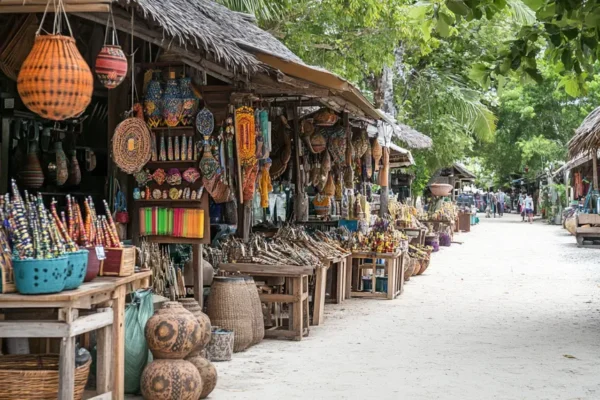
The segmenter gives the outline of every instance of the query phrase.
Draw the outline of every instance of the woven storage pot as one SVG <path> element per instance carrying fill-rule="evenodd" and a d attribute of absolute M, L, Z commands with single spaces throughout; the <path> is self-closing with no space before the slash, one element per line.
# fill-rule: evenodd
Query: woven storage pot
<path fill-rule="evenodd" d="M 24 104 L 32 111 L 45 118 L 53 120 L 64 120 L 81 114 L 90 103 L 93 89 L 93 77 L 89 67 L 77 49 L 74 37 L 59 35 L 38 35 L 35 40 L 34 46 L 21 67 L 17 82 L 18 92 Z"/>
<path fill-rule="evenodd" d="M 95 71 L 100 82 L 106 87 L 110 89 L 113 89 L 122 83 L 127 73 L 128 65 L 126 57 L 120 46 L 116 45 L 105 45 L 101 50 L 96 59 L 95 64 Z"/>
<path fill-rule="evenodd" d="M 244 277 L 247 286 L 251 302 L 253 319 L 252 320 L 252 324 L 253 338 L 252 345 L 260 343 L 264 338 L 265 332 L 264 327 L 264 323 L 262 311 L 262 304 L 259 297 L 256 285 L 252 277 Z"/>
<path fill-rule="evenodd" d="M 243 277 L 215 277 L 213 282 L 208 300 L 207 313 L 211 320 L 212 324 L 234 332 L 234 352 L 246 350 L 253 343 L 252 316 L 252 302 L 245 281 Z"/>
<path fill-rule="evenodd" d="M 179 300 L 183 307 L 195 316 L 199 323 L 201 328 L 202 333 L 202 337 L 196 348 L 191 352 L 189 356 L 197 355 L 205 349 L 211 339 L 211 332 L 212 330 L 210 318 L 205 314 L 203 313 L 201 308 L 199 304 L 195 299 L 191 298 L 185 298 Z"/>
<path fill-rule="evenodd" d="M 207 358 L 213 361 L 230 361 L 232 357 L 234 341 L 234 334 L 232 331 L 221 329 L 217 327 L 212 327 L 211 339 L 206 350 Z"/>
<path fill-rule="evenodd" d="M 58 400 L 59 372 L 59 355 L 47 354 L 49 355 L 8 355 L 0 356 L 0 400 Z M 90 368 L 91 360 L 75 369 L 74 400 L 82 399 Z"/>
<path fill-rule="evenodd" d="M 190 362 L 183 360 L 155 360 L 144 368 L 142 375 L 140 384 L 143 397 L 147 400 L 166 400 L 170 399 L 185 400 L 198 400 L 202 391 L 202 380 L 197 368 Z"/>

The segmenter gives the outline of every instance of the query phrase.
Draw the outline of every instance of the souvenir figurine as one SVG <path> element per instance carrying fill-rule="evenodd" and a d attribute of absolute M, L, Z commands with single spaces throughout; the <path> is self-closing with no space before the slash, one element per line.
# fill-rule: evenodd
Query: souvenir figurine
<path fill-rule="evenodd" d="M 162 199 L 168 199 L 168 194 L 167 190 L 163 190 L 162 193 Z"/>
<path fill-rule="evenodd" d="M 134 188 L 133 192 L 133 196 L 134 200 L 139 200 L 141 196 L 140 189 L 138 188 Z"/>
<path fill-rule="evenodd" d="M 177 135 L 174 139 L 174 160 L 179 161 L 180 159 L 181 152 L 180 151 L 180 145 L 179 138 Z"/>
<path fill-rule="evenodd" d="M 167 145 L 167 159 L 168 161 L 172 161 L 174 160 L 173 155 L 173 141 L 172 137 L 169 136 L 168 138 Z"/>

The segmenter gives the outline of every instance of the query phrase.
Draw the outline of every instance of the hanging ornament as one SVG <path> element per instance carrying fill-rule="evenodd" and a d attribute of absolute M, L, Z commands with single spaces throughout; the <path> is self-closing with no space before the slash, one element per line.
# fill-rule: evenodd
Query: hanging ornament
<path fill-rule="evenodd" d="M 382 147 L 377 138 L 375 138 L 375 139 L 372 146 L 372 157 L 374 162 L 375 168 L 375 172 L 379 171 L 380 166 L 379 164 L 383 154 Z"/>
<path fill-rule="evenodd" d="M 194 116 L 197 111 L 199 103 L 199 99 L 195 95 L 192 86 L 191 78 L 185 76 L 180 78 L 178 82 L 180 94 L 182 101 L 182 111 L 180 119 L 181 125 L 188 126 L 192 124 Z"/>
<path fill-rule="evenodd" d="M 61 35 L 60 28 L 55 21 L 52 35 L 40 35 L 45 19 L 46 13 L 42 19 L 35 40 L 33 48 L 23 63 L 18 76 L 17 85 L 18 92 L 23 102 L 30 110 L 43 117 L 53 120 L 63 120 L 74 117 L 82 113 L 90 103 L 93 89 L 93 76 L 86 62 L 78 51 L 63 4 L 63 0 L 58 0 L 56 12 L 66 21 L 70 36 Z"/>
<path fill-rule="evenodd" d="M 266 158 L 263 165 L 261 169 L 259 187 L 260 185 L 261 207 L 265 208 L 269 207 L 269 195 L 273 190 L 273 188 L 269 172 L 272 162 L 270 158 Z"/>
<path fill-rule="evenodd" d="M 55 154 L 56 156 L 56 183 L 59 187 L 66 183 L 69 176 L 67 157 L 64 151 L 62 146 L 62 142 L 58 141 L 54 143 Z"/>
<path fill-rule="evenodd" d="M 144 101 L 144 113 L 148 125 L 152 128 L 158 127 L 162 121 L 162 90 L 159 78 L 160 78 L 160 71 L 152 71 L 152 80 L 149 81 L 146 87 L 146 93 Z"/>
<path fill-rule="evenodd" d="M 127 73 L 128 63 L 125 55 L 118 42 L 118 37 L 111 6 L 109 18 L 107 24 L 104 45 L 96 59 L 95 66 L 95 72 L 100 82 L 109 89 L 114 89 L 123 82 Z M 110 23 L 112 20 L 112 44 L 107 44 L 109 32 L 111 31 Z"/>
<path fill-rule="evenodd" d="M 241 107 L 236 110 L 236 126 L 235 130 L 238 156 L 238 161 L 242 169 L 242 186 L 243 202 L 250 201 L 254 195 L 255 185 L 258 169 L 256 155 L 256 139 L 254 111 L 251 107 Z"/>
<path fill-rule="evenodd" d="M 71 164 L 69 170 L 69 174 L 68 183 L 75 186 L 80 184 L 81 180 L 81 173 L 78 161 L 76 155 L 76 151 L 73 151 L 71 159 Z"/>

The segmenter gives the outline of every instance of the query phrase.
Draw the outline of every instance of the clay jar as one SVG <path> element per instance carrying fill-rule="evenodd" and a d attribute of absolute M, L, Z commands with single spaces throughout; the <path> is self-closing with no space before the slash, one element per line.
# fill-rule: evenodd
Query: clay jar
<path fill-rule="evenodd" d="M 203 313 L 201 308 L 199 304 L 195 299 L 190 298 L 188 299 L 181 299 L 180 302 L 184 308 L 190 312 L 196 317 L 201 328 L 202 333 L 202 337 L 196 348 L 189 354 L 189 356 L 198 355 L 201 351 L 205 349 L 211 339 L 211 328 L 212 330 L 210 318 L 207 315 Z"/>
<path fill-rule="evenodd" d="M 145 329 L 145 336 L 150 350 L 155 358 L 160 359 L 183 359 L 194 349 L 202 339 L 203 333 L 202 329 L 196 317 L 188 311 L 178 302 L 166 302 L 147 322 Z"/>
<path fill-rule="evenodd" d="M 188 361 L 182 360 L 156 360 L 146 366 L 142 374 L 141 381 L 141 389 L 144 399 L 149 400 L 169 400 L 173 399 L 184 400 L 197 400 L 201 395 L 203 388 L 202 379 L 196 366 Z"/>
<path fill-rule="evenodd" d="M 204 399 L 213 391 L 216 386 L 218 377 L 217 371 L 213 364 L 206 359 L 199 356 L 187 357 L 186 360 L 193 364 L 197 369 L 201 377 L 203 389 L 200 395 L 200 399 Z"/>

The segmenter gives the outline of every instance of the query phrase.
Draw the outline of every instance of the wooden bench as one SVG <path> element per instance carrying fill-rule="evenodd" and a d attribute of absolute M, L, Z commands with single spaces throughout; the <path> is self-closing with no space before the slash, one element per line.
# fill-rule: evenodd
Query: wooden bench
<path fill-rule="evenodd" d="M 596 214 L 578 214 L 576 218 L 577 225 L 576 232 L 576 238 L 578 247 L 600 248 L 600 245 L 592 244 L 585 244 L 584 242 L 589 239 L 593 240 L 600 241 L 600 226 L 591 226 L 594 225 L 600 225 L 600 215 Z M 590 225 L 589 227 L 585 225 Z"/>
<path fill-rule="evenodd" d="M 58 321 L 22 320 L 10 320 L 0 321 L 0 338 L 61 338 L 59 368 L 59 390 L 58 399 L 63 400 L 72 400 L 74 391 L 75 351 L 76 336 L 93 331 L 97 331 L 97 399 L 107 399 L 120 400 L 124 398 L 125 311 L 125 302 L 126 294 L 141 288 L 149 287 L 150 270 L 125 277 L 98 277 L 91 282 L 82 284 L 78 289 L 55 294 L 39 295 L 0 294 L 0 309 L 13 309 L 39 311 L 43 309 L 58 309 Z M 90 312 L 80 316 L 80 312 L 94 309 L 96 313 Z"/>

